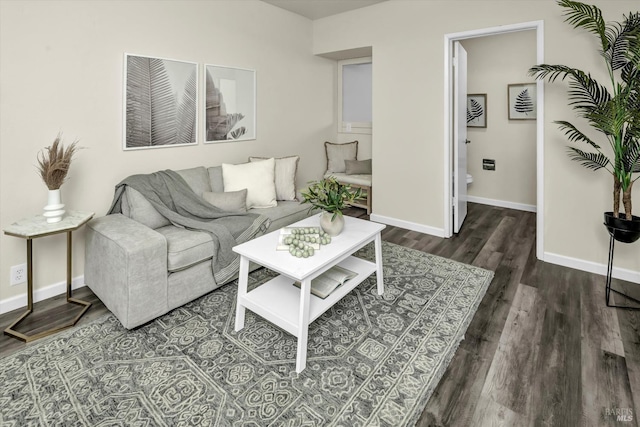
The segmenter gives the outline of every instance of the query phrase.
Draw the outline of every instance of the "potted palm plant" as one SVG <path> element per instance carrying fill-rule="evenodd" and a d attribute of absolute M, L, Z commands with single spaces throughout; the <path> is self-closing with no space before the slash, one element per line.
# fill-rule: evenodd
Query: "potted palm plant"
<path fill-rule="evenodd" d="M 312 205 L 308 210 L 319 209 L 323 211 L 320 217 L 320 226 L 326 233 L 333 237 L 338 235 L 344 227 L 344 221 L 342 210 L 362 196 L 362 192 L 360 188 L 353 190 L 350 185 L 341 183 L 335 179 L 335 177 L 331 176 L 321 180 L 310 182 L 307 190 L 300 193 L 304 199 L 300 203 L 308 203 Z"/>
<path fill-rule="evenodd" d="M 569 145 L 569 157 L 591 170 L 605 170 L 613 176 L 613 210 L 605 213 L 605 224 L 616 240 L 630 243 L 640 238 L 640 217 L 632 215 L 632 189 L 640 171 L 640 12 L 630 13 L 620 22 L 606 22 L 599 7 L 569 0 L 558 0 L 558 4 L 565 9 L 566 21 L 575 28 L 585 30 L 595 35 L 598 41 L 600 54 L 609 77 L 606 85 L 598 82 L 590 73 L 564 65 L 540 64 L 529 69 L 530 75 L 553 82 L 558 78 L 569 81 L 569 104 L 577 112 L 577 116 L 585 119 L 591 127 L 599 132 L 606 140 L 610 149 L 605 150 L 589 136 L 567 121 L 555 121 L 571 143 L 587 143 L 589 152 Z M 624 218 L 619 213 L 621 195 L 624 212 Z"/>

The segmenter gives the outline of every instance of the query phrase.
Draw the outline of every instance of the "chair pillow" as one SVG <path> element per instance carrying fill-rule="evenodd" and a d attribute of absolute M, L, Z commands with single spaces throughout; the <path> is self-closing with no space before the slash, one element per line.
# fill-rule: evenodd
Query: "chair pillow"
<path fill-rule="evenodd" d="M 224 192 L 237 191 L 247 189 L 246 206 L 247 209 L 256 208 L 267 208 L 277 206 L 275 183 L 275 159 L 271 158 L 267 160 L 234 165 L 232 164 L 222 164 L 222 171 L 224 187 Z"/>
<path fill-rule="evenodd" d="M 203 192 L 202 197 L 209 203 L 215 207 L 227 212 L 246 212 L 247 210 L 246 205 L 247 189 L 241 189 L 243 190 L 224 192 Z"/>
<path fill-rule="evenodd" d="M 275 159 L 275 180 L 276 196 L 277 200 L 290 201 L 296 200 L 296 189 L 295 182 L 299 157 L 300 156 L 288 156 L 290 157 L 278 158 Z M 267 160 L 269 158 L 261 157 L 249 157 L 249 161 L 252 162 Z"/>
<path fill-rule="evenodd" d="M 339 144 L 329 142 L 325 142 L 325 146 L 327 161 L 327 172 L 333 172 L 343 173 L 346 171 L 345 160 L 356 160 L 357 156 L 358 140 L 352 142 Z"/>
<path fill-rule="evenodd" d="M 366 160 L 360 160 L 362 161 L 354 160 L 345 160 L 346 174 L 350 175 L 357 174 L 372 174 L 372 162 L 371 158 Z"/>
<path fill-rule="evenodd" d="M 139 192 L 130 186 L 126 186 L 125 190 L 128 212 L 128 216 L 132 219 L 152 229 L 155 229 L 172 224 L 169 220 L 158 212 L 152 204 Z M 123 206 L 123 214 L 125 209 Z"/>
<path fill-rule="evenodd" d="M 209 176 L 207 172 L 206 168 L 201 166 L 188 169 L 178 170 L 174 171 L 181 176 L 193 191 L 200 197 L 204 191 L 212 191 L 209 181 Z"/>

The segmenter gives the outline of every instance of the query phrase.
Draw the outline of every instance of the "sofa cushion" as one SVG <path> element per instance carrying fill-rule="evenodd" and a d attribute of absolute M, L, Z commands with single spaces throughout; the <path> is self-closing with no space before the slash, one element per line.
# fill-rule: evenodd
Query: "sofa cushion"
<path fill-rule="evenodd" d="M 359 174 L 349 175 L 345 173 L 334 173 L 328 172 L 323 176 L 326 178 L 332 176 L 336 178 L 339 182 L 348 184 L 352 184 L 371 187 L 372 185 L 372 175 L 368 174 Z"/>
<path fill-rule="evenodd" d="M 205 167 L 197 167 L 189 169 L 177 170 L 176 171 L 187 183 L 196 194 L 201 197 L 203 192 L 208 191 L 208 192 L 212 191 L 209 180 L 209 175 Z"/>
<path fill-rule="evenodd" d="M 267 216 L 271 221 L 267 232 L 270 232 L 279 229 L 292 223 L 303 219 L 309 216 L 307 212 L 308 212 L 310 205 L 303 205 L 296 201 L 280 201 L 276 207 L 264 210 L 251 210 L 248 212 L 258 213 Z"/>
<path fill-rule="evenodd" d="M 299 160 L 299 156 L 288 156 L 290 157 L 278 158 L 275 159 L 275 178 L 276 196 L 277 200 L 285 200 L 289 201 L 296 200 L 296 187 L 295 183 L 298 164 Z M 268 160 L 268 158 L 262 157 L 249 157 L 249 162 Z"/>
<path fill-rule="evenodd" d="M 129 186 L 126 186 L 124 195 L 122 201 L 122 211 L 124 215 L 152 229 L 156 229 L 171 224 L 169 220 L 159 213 L 154 207 L 141 193 Z"/>
<path fill-rule="evenodd" d="M 167 242 L 167 267 L 169 272 L 174 272 L 182 270 L 213 257 L 214 247 L 210 233 L 184 229 L 171 225 L 156 229 L 156 231 L 163 235 Z"/>
<path fill-rule="evenodd" d="M 220 193 L 224 191 L 224 187 L 222 171 L 222 166 L 211 167 L 207 168 L 211 190 L 211 191 Z"/>
<path fill-rule="evenodd" d="M 247 212 L 246 203 L 247 189 L 242 189 L 242 190 L 226 192 L 203 192 L 203 199 L 215 207 L 227 212 Z"/>
<path fill-rule="evenodd" d="M 222 168 L 224 187 L 224 191 L 236 191 L 247 188 L 247 208 L 268 208 L 277 206 L 275 184 L 274 178 L 275 174 L 275 160 L 271 158 L 267 160 L 234 165 L 235 164 L 222 164 Z"/>

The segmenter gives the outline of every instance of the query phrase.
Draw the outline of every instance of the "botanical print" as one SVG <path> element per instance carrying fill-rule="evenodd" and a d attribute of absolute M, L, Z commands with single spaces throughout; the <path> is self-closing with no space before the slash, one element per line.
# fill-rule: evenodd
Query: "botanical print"
<path fill-rule="evenodd" d="M 508 110 L 510 120 L 532 120 L 536 119 L 537 115 L 536 107 L 537 103 L 536 94 L 536 86 L 535 82 L 530 84 L 512 84 L 508 85 Z"/>
<path fill-rule="evenodd" d="M 467 127 L 478 127 L 487 128 L 487 113 L 486 94 L 469 94 L 467 97 Z"/>
<path fill-rule="evenodd" d="M 205 65 L 206 79 L 205 90 L 206 94 L 205 113 L 205 142 L 216 142 L 256 139 L 255 88 L 255 71 L 235 68 L 210 65 Z"/>
<path fill-rule="evenodd" d="M 197 144 L 197 87 L 198 75 L 196 63 L 125 54 L 125 109 L 124 150 Z"/>

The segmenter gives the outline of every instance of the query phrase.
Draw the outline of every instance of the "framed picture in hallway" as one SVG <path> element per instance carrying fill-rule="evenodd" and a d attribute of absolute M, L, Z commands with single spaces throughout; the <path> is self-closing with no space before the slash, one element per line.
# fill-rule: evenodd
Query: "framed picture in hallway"
<path fill-rule="evenodd" d="M 124 55 L 124 104 L 123 108 L 124 122 L 123 150 L 128 150 L 193 145 L 197 145 L 198 113 L 198 63 L 128 54 Z"/>
<path fill-rule="evenodd" d="M 536 83 L 522 83 L 518 84 L 508 84 L 508 120 L 535 120 L 537 117 L 537 98 Z"/>
<path fill-rule="evenodd" d="M 225 142 L 256 139 L 256 79 L 254 70 L 236 68 L 213 65 L 205 65 L 205 143 Z"/>
<path fill-rule="evenodd" d="M 467 94 L 467 127 L 487 128 L 487 94 Z"/>

